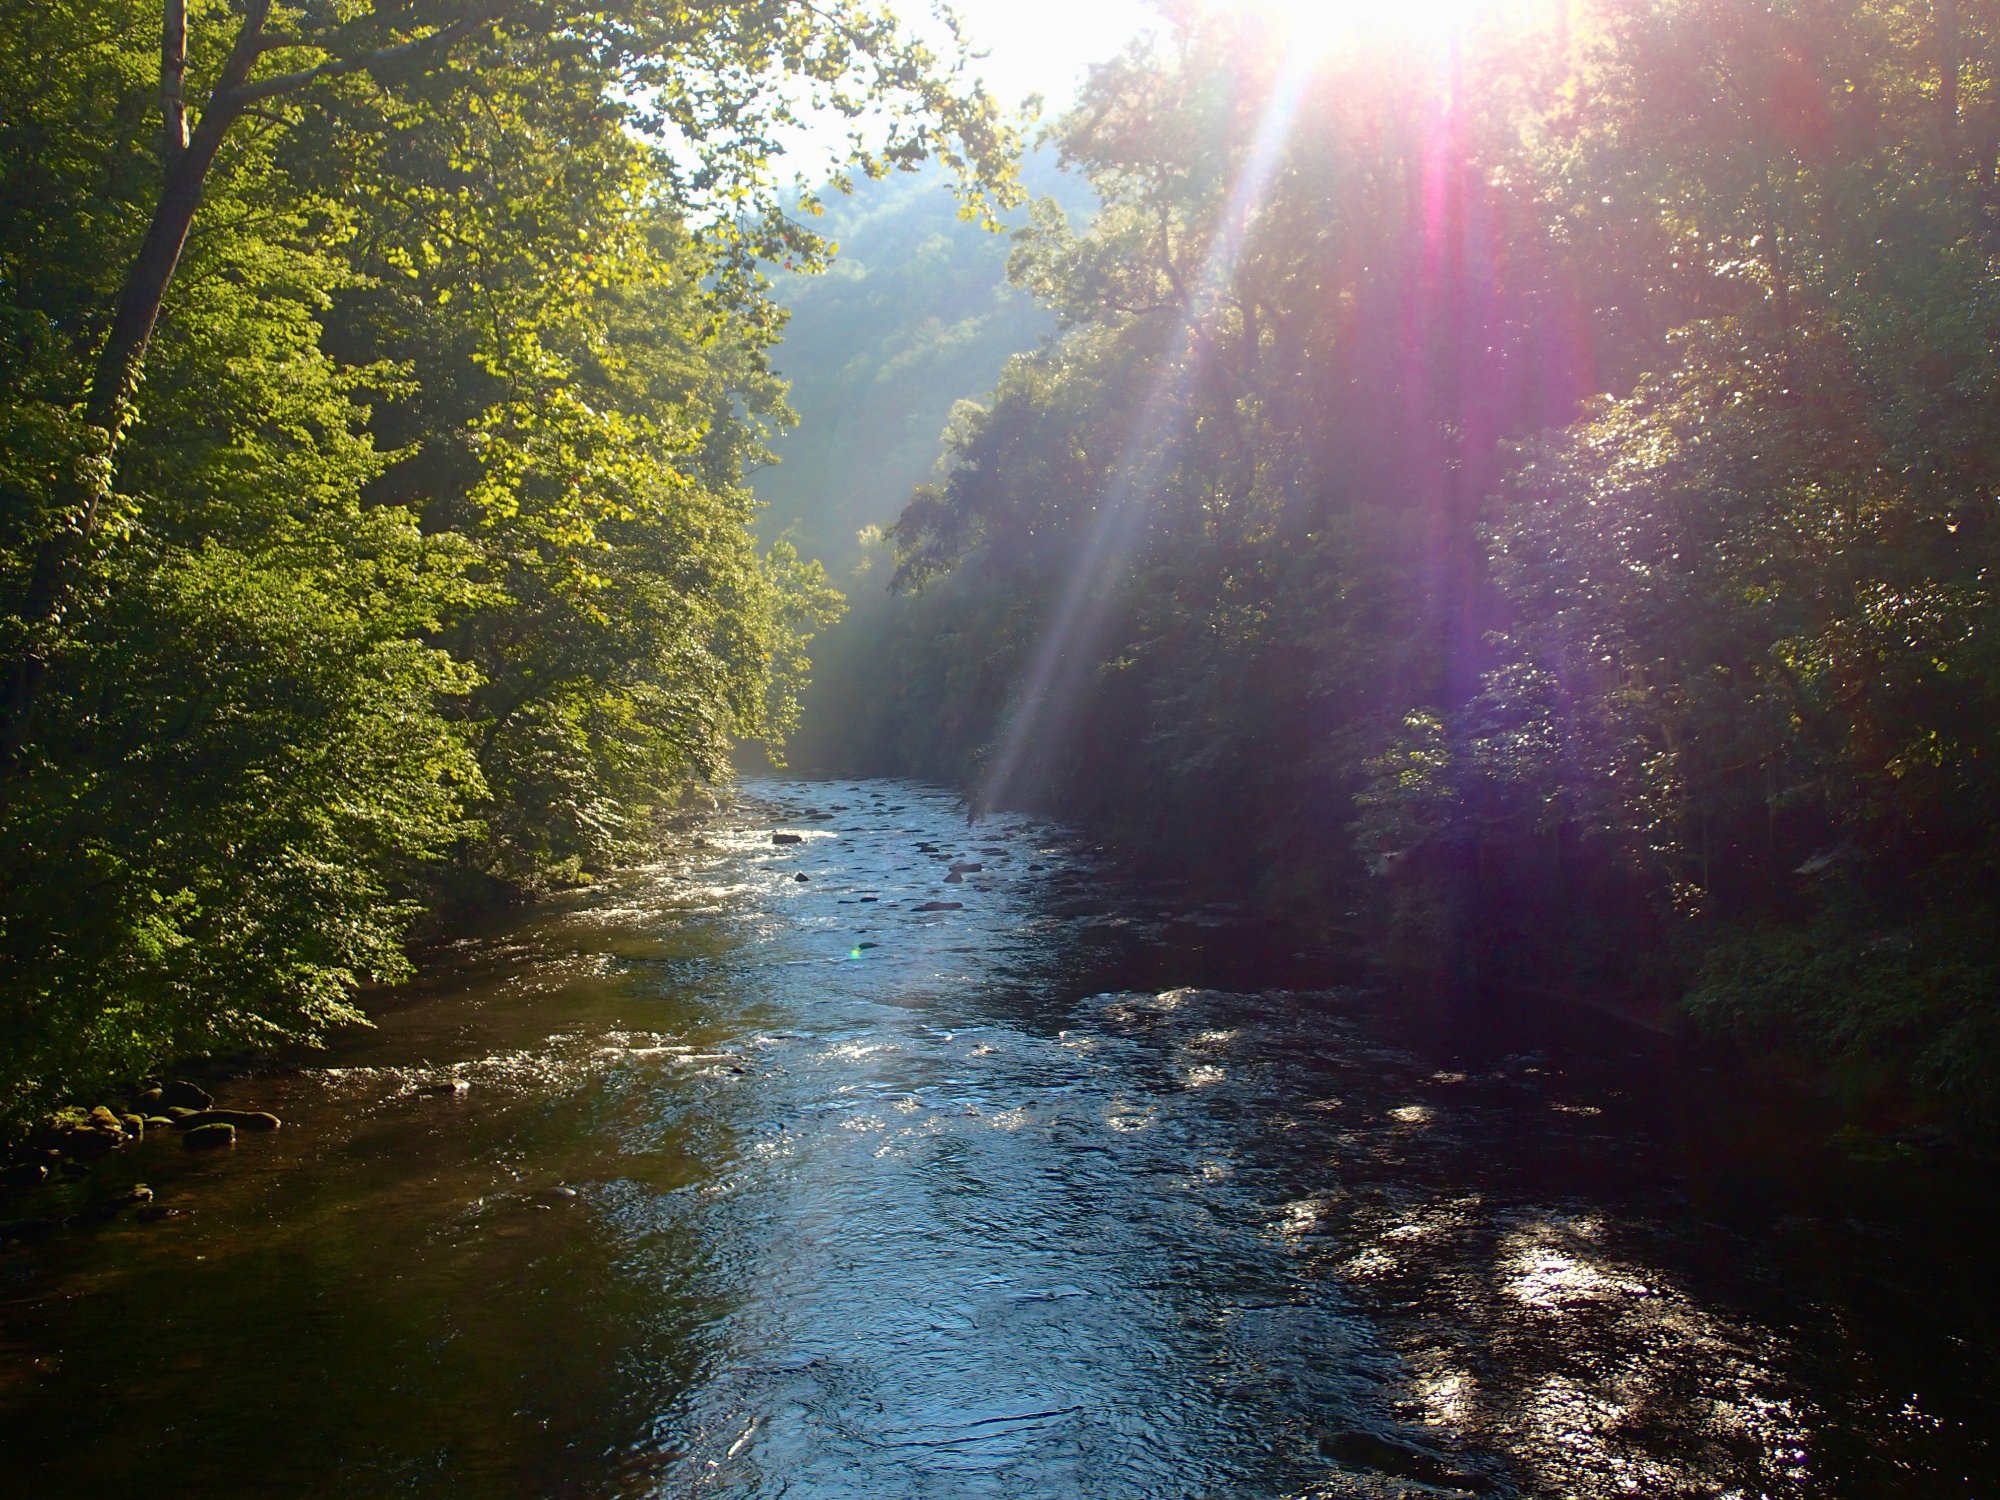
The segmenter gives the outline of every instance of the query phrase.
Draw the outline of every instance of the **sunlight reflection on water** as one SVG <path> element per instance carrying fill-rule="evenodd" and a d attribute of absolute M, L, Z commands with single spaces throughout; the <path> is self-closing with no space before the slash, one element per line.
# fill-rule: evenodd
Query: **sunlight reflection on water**
<path fill-rule="evenodd" d="M 1388 1003 L 1356 991 L 1207 991 L 1182 981 L 1223 969 L 1248 939 L 1191 923 L 1191 948 L 1160 947 L 1157 895 L 1131 895 L 1058 830 L 1020 820 L 968 830 L 952 795 L 909 785 L 760 783 L 674 852 L 492 938 L 447 946 L 419 984 L 306 1070 L 233 1084 L 227 1102 L 276 1107 L 289 1126 L 220 1160 L 131 1154 L 174 1216 L 10 1262 L 48 1285 L 0 1308 L 0 1346 L 30 1374 L 0 1380 L 0 1438 L 44 1493 L 684 1497 L 905 1500 L 1256 1500 L 1370 1496 L 1890 1497 L 1964 1459 L 1965 1421 L 1869 1373 L 1880 1353 L 1761 1269 L 1778 1250 L 1696 1219 L 1620 1077 L 1598 1084 L 1494 1053 L 1427 1055 Z M 116 1398 L 121 1442 L 97 1443 L 80 1415 Z M 986 864 L 977 881 L 944 882 L 952 861 Z"/>

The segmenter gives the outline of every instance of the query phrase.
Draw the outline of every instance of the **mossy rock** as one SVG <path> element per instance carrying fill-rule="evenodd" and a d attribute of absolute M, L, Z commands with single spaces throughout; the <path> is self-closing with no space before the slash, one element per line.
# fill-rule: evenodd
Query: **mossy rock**
<path fill-rule="evenodd" d="M 190 1107 L 178 1105 L 168 1105 L 165 1111 L 166 1115 L 172 1120 L 176 1121 L 183 1120 L 199 1111 Z"/>
<path fill-rule="evenodd" d="M 147 1127 L 145 1119 L 136 1113 L 128 1113 L 120 1117 L 122 1128 L 126 1134 L 135 1137 L 143 1135 Z"/>
<path fill-rule="evenodd" d="M 175 1122 L 170 1116 L 156 1114 L 144 1117 L 145 1128 L 150 1131 L 168 1130 L 174 1126 Z"/>
<path fill-rule="evenodd" d="M 186 1131 L 182 1138 L 183 1147 L 190 1150 L 205 1150 L 233 1146 L 237 1132 L 236 1126 L 228 1123 L 217 1122 L 196 1126 Z"/>
<path fill-rule="evenodd" d="M 103 1105 L 86 1112 L 76 1109 L 64 1110 L 57 1115 L 50 1140 L 64 1155 L 82 1160 L 94 1160 L 118 1148 L 127 1138 L 122 1124 Z"/>
<path fill-rule="evenodd" d="M 209 1109 L 184 1116 L 177 1122 L 181 1129 L 192 1130 L 218 1124 L 223 1124 L 250 1131 L 271 1131 L 281 1127 L 282 1120 L 269 1112 L 220 1109 Z"/>

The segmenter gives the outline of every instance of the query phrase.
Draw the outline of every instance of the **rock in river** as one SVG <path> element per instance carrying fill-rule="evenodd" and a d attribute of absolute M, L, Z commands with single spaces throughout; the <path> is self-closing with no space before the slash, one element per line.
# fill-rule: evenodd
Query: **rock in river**
<path fill-rule="evenodd" d="M 253 1131 L 268 1131 L 280 1128 L 282 1121 L 276 1115 L 267 1112 L 220 1109 L 210 1109 L 190 1114 L 179 1119 L 178 1124 L 181 1129 L 193 1132 L 217 1125 L 223 1125 Z"/>
<path fill-rule="evenodd" d="M 217 1122 L 188 1128 L 182 1138 L 185 1149 L 199 1150 L 230 1146 L 235 1143 L 236 1127 L 231 1123 Z"/>
<path fill-rule="evenodd" d="M 804 843 L 803 836 L 795 833 L 776 832 L 771 835 L 771 840 L 774 845 L 795 845 Z"/>
<path fill-rule="evenodd" d="M 912 910 L 919 913 L 963 910 L 963 903 L 959 902 L 932 901 L 915 906 Z"/>
<path fill-rule="evenodd" d="M 1413 1480 L 1422 1484 L 1484 1495 L 1493 1493 L 1497 1486 L 1490 1477 L 1455 1463 L 1443 1455 L 1391 1437 L 1359 1430 L 1322 1435 L 1318 1445 L 1323 1455 L 1345 1465 Z"/>
<path fill-rule="evenodd" d="M 174 1080 L 160 1086 L 160 1103 L 170 1109 L 183 1108 L 194 1110 L 204 1110 L 213 1106 L 215 1098 L 205 1090 L 187 1080 Z"/>
<path fill-rule="evenodd" d="M 125 1142 L 127 1138 L 123 1127 L 116 1116 L 103 1106 L 98 1106 L 86 1114 L 73 1110 L 59 1113 L 47 1140 L 66 1155 L 81 1160 L 92 1160 L 107 1154 Z"/>
<path fill-rule="evenodd" d="M 146 1184 L 137 1184 L 129 1188 L 97 1199 L 88 1204 L 71 1217 L 71 1224 L 85 1226 L 107 1222 L 126 1208 L 143 1208 L 153 1203 L 154 1193 Z"/>

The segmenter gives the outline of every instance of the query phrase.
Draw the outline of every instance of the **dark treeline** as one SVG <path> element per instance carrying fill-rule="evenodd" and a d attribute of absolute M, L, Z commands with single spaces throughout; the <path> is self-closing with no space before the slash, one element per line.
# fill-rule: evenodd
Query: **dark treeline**
<path fill-rule="evenodd" d="M 1008 141 L 983 93 L 958 89 L 943 62 L 866 7 L 287 4 L 260 0 L 60 0 L 0 14 L 0 773 L 0 1123 L 187 1053 L 269 1044 L 352 1018 L 355 985 L 405 973 L 404 938 L 421 911 L 484 889 L 529 890 L 583 878 L 632 848 L 655 808 L 724 770 L 732 742 L 790 729 L 807 639 L 838 607 L 818 565 L 754 542 L 745 473 L 789 416 L 768 359 L 784 321 L 759 266 L 817 264 L 826 245 L 771 184 L 779 130 L 802 101 L 884 110 L 887 134 L 850 169 L 871 176 L 937 156 L 1006 196 Z"/>
<path fill-rule="evenodd" d="M 2000 878 L 1995 864 L 2000 702 L 1993 591 L 2000 484 L 2000 72 L 2000 9 L 1981 0 L 1601 0 L 1510 15 L 1460 46 L 1387 39 L 1310 58 L 1238 11 L 1175 4 L 1159 37 L 1098 70 L 1053 143 L 1106 204 L 1086 231 L 1047 211 L 1018 239 L 1011 274 L 1059 315 L 1061 333 L 953 419 L 937 469 L 891 530 L 899 607 L 887 616 L 830 760 L 959 780 L 988 801 L 1056 808 L 1294 912 L 1363 932 L 1390 958 L 1458 986 L 1524 982 L 1679 997 L 1710 1026 L 1845 1063 L 1855 1078 L 1975 1112 L 1994 1104 L 2000 1052 Z"/>

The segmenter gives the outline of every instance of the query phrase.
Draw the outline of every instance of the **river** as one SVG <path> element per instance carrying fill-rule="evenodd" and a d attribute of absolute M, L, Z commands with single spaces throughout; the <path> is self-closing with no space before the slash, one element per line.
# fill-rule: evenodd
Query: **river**
<path fill-rule="evenodd" d="M 1973 1497 L 2000 1494 L 2000 1313 L 1982 1183 L 1918 1157 L 1849 1162 L 1805 1104 L 1666 1040 L 1578 1010 L 1419 1005 L 1221 910 L 1184 910 L 1060 829 L 1009 816 L 970 826 L 950 793 L 902 783 L 762 780 L 649 865 L 433 955 L 419 982 L 371 1003 L 377 1022 L 295 1068 L 233 1080 L 221 1103 L 277 1110 L 288 1126 L 209 1156 L 147 1141 L 99 1168 L 84 1193 L 149 1182 L 163 1210 L 0 1252 L 0 1491 L 23 1496 L 798 1497 L 1196 1500 L 1200 1497 Z"/>

